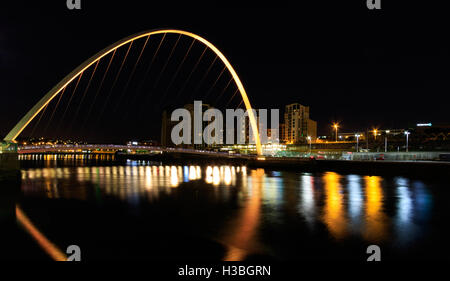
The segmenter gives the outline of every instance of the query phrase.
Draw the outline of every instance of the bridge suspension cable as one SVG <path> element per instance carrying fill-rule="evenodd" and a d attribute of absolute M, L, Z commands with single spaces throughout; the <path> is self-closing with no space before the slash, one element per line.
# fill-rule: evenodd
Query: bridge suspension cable
<path fill-rule="evenodd" d="M 166 37 L 167 33 L 163 33 L 163 35 L 157 47 L 155 52 L 152 57 L 150 62 L 144 74 L 143 78 L 139 84 L 137 88 L 136 93 L 137 98 L 139 98 L 140 94 L 140 93 L 151 70 L 156 57 Z M 145 108 L 146 103 L 147 104 L 153 93 L 151 92 L 150 91 L 148 95 L 144 97 L 144 102 L 143 102 L 138 110 L 139 114 L 139 116 L 141 116 Z"/>
<path fill-rule="evenodd" d="M 220 79 L 226 68 L 226 67 L 225 65 L 217 78 L 216 78 L 214 82 L 210 88 L 206 93 L 204 97 L 205 101 L 207 98 L 210 94 L 212 90 L 213 90 L 217 83 Z"/>
<path fill-rule="evenodd" d="M 166 33 L 164 33 L 162 37 L 152 58 L 146 70 L 142 80 L 138 87 L 136 92 L 139 97 L 139 95 L 140 91 L 144 85 L 147 77 L 149 74 L 156 57 L 164 40 L 166 36 Z M 151 96 L 152 93 L 150 91 L 150 93 L 147 97 Z"/>
<path fill-rule="evenodd" d="M 262 149 L 259 136 L 256 119 L 252 111 L 251 105 L 244 87 L 236 72 L 230 63 L 220 50 L 211 43 L 202 37 L 193 33 L 187 31 L 172 29 L 158 29 L 154 30 L 146 31 L 129 36 L 113 44 L 102 50 L 87 60 L 75 69 L 57 84 L 33 106 L 4 138 L 5 141 L 14 141 L 17 137 L 24 129 L 48 104 L 51 101 L 70 83 L 77 78 L 79 79 L 69 100 L 69 105 L 72 98 L 84 71 L 103 57 L 114 51 L 124 45 L 129 44 L 127 55 L 132 45 L 133 41 L 154 34 L 165 34 L 169 33 L 188 36 L 201 42 L 216 54 L 215 62 L 218 57 L 225 65 L 232 76 L 242 97 L 243 101 L 242 101 L 249 112 L 249 119 L 251 128 L 255 136 L 257 154 L 262 154 Z M 119 75 L 122 68 L 122 66 L 118 73 Z M 115 83 L 114 82 L 111 88 L 113 88 Z M 65 110 L 64 116 L 67 110 Z"/>
<path fill-rule="evenodd" d="M 217 97 L 214 103 L 216 104 L 218 103 L 220 99 L 227 90 L 229 86 L 233 80 L 233 78 L 231 77 L 226 85 L 219 95 Z"/>
<path fill-rule="evenodd" d="M 168 57 L 159 74 L 153 86 L 153 89 L 156 89 L 163 74 L 164 73 L 167 66 L 169 62 L 172 57 L 173 53 L 175 50 L 181 37 L 181 35 L 180 33 L 173 47 L 172 48 Z"/>
<path fill-rule="evenodd" d="M 234 93 L 230 98 L 226 104 L 226 107 L 228 107 L 228 106 L 232 100 L 239 91 L 239 88 L 237 88 Z"/>
<path fill-rule="evenodd" d="M 195 42 L 195 39 L 193 39 L 192 42 L 189 47 L 181 62 L 177 68 L 174 75 L 172 77 L 170 81 L 168 86 L 166 88 L 163 95 L 162 94 L 163 100 L 166 95 L 166 94 L 174 82 L 177 77 L 179 72 L 180 72 L 181 68 L 183 65 L 193 46 Z"/>
<path fill-rule="evenodd" d="M 61 118 L 59 123 L 57 127 L 57 131 L 61 126 L 68 109 L 73 98 L 74 94 L 75 93 L 77 89 L 82 76 L 84 72 L 84 70 L 78 74 L 78 79 L 70 97 L 67 105 Z M 64 85 L 67 86 L 67 85 L 68 84 Z M 46 104 L 48 104 L 47 102 Z"/>
<path fill-rule="evenodd" d="M 197 85 L 195 89 L 190 96 L 190 99 L 198 92 L 206 77 L 207 77 L 211 70 L 214 64 L 218 58 L 217 54 L 214 59 L 210 65 L 209 66 L 207 70 L 202 77 L 200 81 Z"/>
<path fill-rule="evenodd" d="M 135 63 L 127 81 L 118 100 L 118 105 L 121 103 L 122 99 L 126 92 L 131 81 L 136 70 L 137 66 L 139 63 L 143 53 L 146 47 L 148 41 L 150 37 L 150 35 L 148 35 L 143 46 Z"/>
<path fill-rule="evenodd" d="M 101 112 L 100 117 L 101 119 L 102 114 L 104 111 L 107 105 L 112 92 L 116 84 L 121 73 L 125 62 L 127 58 L 134 41 L 131 41 L 124 57 L 121 64 L 119 69 L 115 77 L 112 85 L 109 92 Z"/>
<path fill-rule="evenodd" d="M 66 89 L 67 89 L 67 86 L 65 86 L 61 92 L 61 94 L 60 94 L 56 104 L 53 110 L 49 120 L 46 125 L 45 129 L 44 130 L 44 135 L 45 135 L 50 124 L 53 119 L 55 113 L 62 98 L 64 94 Z"/>
<path fill-rule="evenodd" d="M 36 128 L 40 122 L 42 118 L 45 113 L 48 106 L 48 103 L 44 108 L 42 113 L 40 115 L 36 123 L 33 127 L 32 131 L 30 135 L 30 137 L 33 137 L 34 135 L 34 131 L 35 133 Z"/>
<path fill-rule="evenodd" d="M 82 127 L 84 128 L 86 123 L 89 118 L 95 103 L 100 92 L 105 79 L 107 74 L 109 70 L 114 57 L 117 49 L 114 49 L 114 50 L 108 64 L 106 69 L 103 75 L 98 88 L 94 96 L 93 102 L 91 104 L 84 122 Z"/>
<path fill-rule="evenodd" d="M 71 123 L 69 126 L 71 128 L 76 121 L 78 114 L 87 92 L 89 89 L 93 78 L 97 69 L 100 60 L 97 60 L 94 69 L 91 74 L 87 85 L 82 95 L 81 100 L 78 104 L 77 108 Z"/>
<path fill-rule="evenodd" d="M 175 98 L 176 100 L 179 96 L 181 92 L 182 93 L 187 84 L 190 80 L 193 74 L 197 68 L 204 55 L 208 48 L 206 45 L 205 47 L 199 58 L 194 66 L 191 71 L 189 75 L 185 81 L 182 86 L 177 93 Z"/>

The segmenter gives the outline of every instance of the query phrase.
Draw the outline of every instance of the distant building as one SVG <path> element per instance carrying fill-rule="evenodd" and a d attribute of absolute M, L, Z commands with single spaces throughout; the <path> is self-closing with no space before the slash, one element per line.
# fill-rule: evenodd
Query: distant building
<path fill-rule="evenodd" d="M 268 140 L 266 140 L 268 144 L 279 143 L 280 141 L 280 133 L 278 130 L 278 137 L 275 130 L 276 129 L 268 128 L 267 127 L 265 134 L 266 132 L 267 139 Z M 260 131 L 260 135 L 262 132 L 263 131 Z M 264 144 L 266 143 L 261 143 Z M 262 142 L 262 139 L 261 140 Z"/>
<path fill-rule="evenodd" d="M 450 124 L 440 123 L 418 123 L 415 129 L 414 130 L 416 137 L 418 137 L 422 139 L 437 140 L 450 140 Z"/>
<path fill-rule="evenodd" d="M 310 119 L 310 115 L 309 114 L 310 110 L 308 106 L 305 106 L 298 103 L 294 103 L 286 106 L 284 116 L 284 141 L 289 144 L 307 143 L 307 137 L 309 136 L 314 141 L 317 137 L 317 122 Z"/>
<path fill-rule="evenodd" d="M 202 129 L 200 133 L 199 133 L 202 140 L 202 144 L 194 144 L 194 104 L 188 104 L 184 105 L 185 110 L 186 109 L 190 112 L 191 120 L 191 145 L 188 145 L 188 147 L 193 148 L 203 148 L 207 146 L 203 137 L 203 129 L 211 122 L 207 121 L 202 121 Z M 202 114 L 201 112 L 202 120 L 204 114 L 206 110 L 214 108 L 210 106 L 210 105 L 202 103 Z"/>
<path fill-rule="evenodd" d="M 316 140 L 317 138 L 317 121 L 316 121 L 309 119 L 308 118 L 307 135 L 310 136 L 312 141 Z"/>
<path fill-rule="evenodd" d="M 179 122 L 171 121 L 171 116 L 165 109 L 162 114 L 161 137 L 161 146 L 175 146 L 171 139 L 171 134 L 173 127 Z M 202 130 L 201 132 L 202 144 L 194 144 L 194 104 L 187 104 L 183 107 L 190 112 L 191 120 L 191 145 L 187 144 L 183 145 L 184 147 L 195 148 L 201 148 L 206 147 L 203 137 L 203 129 L 211 122 L 207 121 L 202 121 Z M 205 111 L 212 108 L 207 104 L 202 104 L 202 118 Z"/>
<path fill-rule="evenodd" d="M 129 146 L 153 146 L 157 144 L 155 141 L 151 140 L 131 140 L 127 142 L 128 147 Z"/>
<path fill-rule="evenodd" d="M 280 142 L 285 143 L 287 142 L 286 131 L 286 127 L 285 123 L 281 123 L 279 127 L 280 130 L 279 133 Z"/>
<path fill-rule="evenodd" d="M 174 145 L 171 139 L 171 133 L 172 129 L 176 124 L 176 122 L 172 121 L 171 120 L 170 116 L 166 110 L 164 110 L 162 114 L 161 134 L 161 145 L 164 146 L 174 146 Z"/>

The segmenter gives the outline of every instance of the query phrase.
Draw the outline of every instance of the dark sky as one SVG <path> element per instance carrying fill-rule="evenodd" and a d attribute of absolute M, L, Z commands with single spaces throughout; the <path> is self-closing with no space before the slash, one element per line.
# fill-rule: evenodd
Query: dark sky
<path fill-rule="evenodd" d="M 342 131 L 360 130 L 369 127 L 403 127 L 420 122 L 449 122 L 446 98 L 449 94 L 450 47 L 447 40 L 449 23 L 442 7 L 428 6 L 425 1 L 419 6 L 407 6 L 408 0 L 396 7 L 384 0 L 382 12 L 366 10 L 365 1 L 313 1 L 321 4 L 282 5 L 274 6 L 258 4 L 244 5 L 237 2 L 197 2 L 193 5 L 174 3 L 157 4 L 153 1 L 94 1 L 82 1 L 82 11 L 69 11 L 64 3 L 42 3 L 6 5 L 0 9 L 0 83 L 2 98 L 0 115 L 1 121 L 0 132 L 4 136 L 24 114 L 49 90 L 66 75 L 86 59 L 108 45 L 124 37 L 143 30 L 164 27 L 183 29 L 199 34 L 215 44 L 227 57 L 236 69 L 248 92 L 253 106 L 257 108 L 283 108 L 287 103 L 298 102 L 311 106 L 311 117 L 318 121 L 320 134 L 328 133 L 329 125 L 334 120 L 341 122 Z M 159 130 L 156 125 L 142 135 L 131 133 L 133 137 L 158 138 Z M 176 100 L 170 97 L 164 106 L 175 106 Z M 115 127 L 114 135 L 128 134 Z M 127 121 L 127 127 L 139 126 Z M 176 79 L 174 88 L 183 83 Z M 156 117 L 149 122 L 160 124 Z M 167 45 L 165 55 L 172 45 Z"/>

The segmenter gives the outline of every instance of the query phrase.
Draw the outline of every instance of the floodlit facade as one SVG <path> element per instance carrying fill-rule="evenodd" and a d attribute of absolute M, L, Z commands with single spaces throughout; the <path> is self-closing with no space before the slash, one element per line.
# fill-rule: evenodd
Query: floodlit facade
<path fill-rule="evenodd" d="M 305 106 L 298 103 L 294 103 L 292 104 L 286 105 L 285 109 L 284 118 L 283 138 L 284 142 L 288 144 L 292 144 L 307 143 L 308 139 L 307 140 L 308 135 L 314 141 L 317 137 L 317 122 L 310 119 L 310 110 L 309 106 Z"/>

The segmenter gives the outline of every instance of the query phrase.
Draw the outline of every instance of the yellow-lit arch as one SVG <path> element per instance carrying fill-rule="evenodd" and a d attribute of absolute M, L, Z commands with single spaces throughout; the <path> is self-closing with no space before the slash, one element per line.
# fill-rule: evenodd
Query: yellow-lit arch
<path fill-rule="evenodd" d="M 14 141 L 17 137 L 42 109 L 70 83 L 85 70 L 102 58 L 120 47 L 128 43 L 143 37 L 157 34 L 170 33 L 184 35 L 195 39 L 201 42 L 214 52 L 221 60 L 225 65 L 232 76 L 239 90 L 245 105 L 245 106 L 249 113 L 249 121 L 255 138 L 257 154 L 261 155 L 262 151 L 259 133 L 258 131 L 256 119 L 253 113 L 251 105 L 243 85 L 235 70 L 225 56 L 211 43 L 202 37 L 193 33 L 181 30 L 171 29 L 158 29 L 154 30 L 146 31 L 134 34 L 112 44 L 88 59 L 70 73 L 48 92 L 42 99 L 38 101 L 16 125 L 7 135 L 4 139 L 6 141 Z"/>

